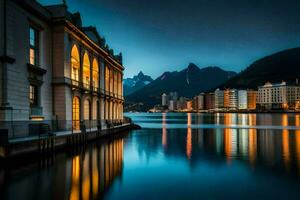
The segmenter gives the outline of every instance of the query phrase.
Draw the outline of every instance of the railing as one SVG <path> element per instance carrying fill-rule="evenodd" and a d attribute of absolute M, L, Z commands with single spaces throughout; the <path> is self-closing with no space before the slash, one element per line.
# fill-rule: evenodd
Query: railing
<path fill-rule="evenodd" d="M 83 88 L 89 90 L 91 89 L 91 87 L 89 83 L 81 83 L 83 84 Z"/>
<path fill-rule="evenodd" d="M 80 83 L 78 80 L 75 80 L 71 79 L 71 85 L 74 86 L 80 87 L 81 84 Z"/>
<path fill-rule="evenodd" d="M 53 83 L 60 84 L 69 84 L 74 87 L 81 88 L 87 90 L 92 90 L 94 92 L 106 95 L 107 96 L 108 96 L 122 100 L 124 99 L 123 95 L 120 95 L 113 92 L 111 92 L 101 88 L 98 86 L 96 87 L 89 84 L 91 83 L 84 83 L 77 80 L 72 79 L 64 77 L 58 77 L 60 78 L 55 78 L 53 79 Z"/>
<path fill-rule="evenodd" d="M 5 121 L 0 122 L 0 129 L 4 129 L 8 130 L 8 138 L 11 139 L 31 137 L 34 137 L 42 135 L 53 134 L 59 135 L 70 134 L 76 134 L 81 132 L 86 133 L 90 133 L 102 130 L 106 128 L 113 128 L 120 125 L 129 123 L 128 119 L 120 120 L 122 119 L 111 120 L 107 120 L 103 119 L 101 120 L 85 120 L 81 121 L 77 120 L 78 121 L 66 120 L 52 120 L 30 121 L 32 120 L 24 121 L 9 121 L 5 122 Z"/>
<path fill-rule="evenodd" d="M 94 86 L 92 88 L 93 92 L 95 92 L 99 93 L 99 88 Z"/>
<path fill-rule="evenodd" d="M 43 108 L 39 106 L 34 106 L 30 107 L 30 115 L 33 116 L 42 116 L 43 114 Z"/>

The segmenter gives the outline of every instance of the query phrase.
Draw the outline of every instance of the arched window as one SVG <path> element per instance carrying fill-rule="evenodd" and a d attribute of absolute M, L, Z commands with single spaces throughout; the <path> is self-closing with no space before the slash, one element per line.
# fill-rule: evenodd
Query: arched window
<path fill-rule="evenodd" d="M 109 86 L 109 82 L 110 76 L 109 78 L 110 70 L 108 66 L 106 66 L 105 71 L 105 90 L 108 91 L 109 91 L 110 87 Z"/>
<path fill-rule="evenodd" d="M 84 120 L 90 120 L 91 119 L 90 108 L 90 101 L 89 100 L 85 100 L 84 103 Z"/>
<path fill-rule="evenodd" d="M 90 62 L 89 57 L 86 51 L 83 58 L 83 74 L 82 72 L 83 78 L 83 84 L 84 88 L 89 89 L 90 87 Z"/>
<path fill-rule="evenodd" d="M 109 81 L 110 89 L 109 90 L 112 94 L 114 92 L 113 87 L 114 81 L 113 83 L 114 79 L 114 71 L 115 70 L 111 69 L 109 75 Z"/>
<path fill-rule="evenodd" d="M 118 73 L 118 95 L 121 96 L 122 96 L 121 90 L 122 84 L 122 77 L 121 73 Z"/>
<path fill-rule="evenodd" d="M 117 87 L 118 79 L 118 73 L 115 69 L 113 72 L 113 74 L 114 86 L 113 87 L 114 91 L 112 91 L 116 94 L 117 94 L 117 90 L 118 86 Z"/>
<path fill-rule="evenodd" d="M 93 85 L 94 91 L 98 91 L 97 90 L 99 87 L 99 70 L 98 63 L 96 59 L 94 59 L 93 62 Z"/>
<path fill-rule="evenodd" d="M 79 52 L 77 47 L 75 44 L 72 48 L 71 53 L 71 79 L 77 81 L 79 81 L 79 77 L 80 61 Z"/>
<path fill-rule="evenodd" d="M 72 107 L 72 123 L 73 121 L 72 125 L 74 130 L 79 130 L 80 126 L 80 102 L 79 98 L 75 96 L 74 98 L 73 96 Z"/>

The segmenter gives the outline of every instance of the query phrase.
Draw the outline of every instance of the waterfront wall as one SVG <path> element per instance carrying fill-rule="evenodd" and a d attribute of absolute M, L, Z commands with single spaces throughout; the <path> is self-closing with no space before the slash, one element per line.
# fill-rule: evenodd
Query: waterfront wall
<path fill-rule="evenodd" d="M 17 139 L 8 141 L 10 142 L 4 145 L 0 145 L 0 157 L 5 158 L 14 157 L 26 154 L 40 154 L 45 155 L 54 153 L 57 150 L 66 147 L 76 148 L 90 141 L 104 137 L 122 133 L 122 132 L 127 131 L 132 129 L 136 126 L 128 122 L 128 124 L 126 124 L 110 128 L 99 131 L 95 129 L 86 130 L 86 132 L 73 132 L 75 133 L 67 132 L 61 132 L 54 135 L 46 135 L 38 137 Z"/>

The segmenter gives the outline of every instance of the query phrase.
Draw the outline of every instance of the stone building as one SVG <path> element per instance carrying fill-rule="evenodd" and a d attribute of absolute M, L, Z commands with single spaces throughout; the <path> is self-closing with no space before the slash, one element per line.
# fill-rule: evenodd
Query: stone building
<path fill-rule="evenodd" d="M 215 96 L 214 92 L 209 92 L 211 93 L 205 93 L 204 96 L 204 109 L 207 110 L 211 110 L 215 108 Z"/>
<path fill-rule="evenodd" d="M 257 104 L 258 108 L 263 109 L 297 109 L 297 102 L 299 101 L 300 97 L 300 86 L 296 80 L 296 83 L 290 84 L 287 83 L 283 81 L 281 83 L 277 83 L 273 84 L 269 82 L 268 82 L 264 85 L 259 87 L 258 89 Z"/>
<path fill-rule="evenodd" d="M 202 93 L 200 94 L 199 95 L 194 97 L 193 100 L 193 110 L 196 112 L 200 112 L 198 111 L 204 110 L 204 95 L 206 94 Z"/>
<path fill-rule="evenodd" d="M 238 107 L 238 90 L 234 89 L 230 89 L 229 92 L 229 106 L 228 108 L 232 110 L 236 110 Z M 225 96 L 224 97 L 225 99 Z"/>
<path fill-rule="evenodd" d="M 255 110 L 256 108 L 257 92 L 258 91 L 252 90 L 247 90 L 247 109 L 250 110 Z"/>
<path fill-rule="evenodd" d="M 214 102 L 215 106 L 214 107 L 216 110 L 221 109 L 225 108 L 224 107 L 224 91 L 219 89 L 216 89 L 214 93 Z M 229 99 L 228 97 L 228 101 L 229 103 Z"/>
<path fill-rule="evenodd" d="M 238 90 L 238 108 L 239 110 L 243 110 L 247 109 L 247 101 L 248 103 L 247 94 L 247 90 Z"/>
<path fill-rule="evenodd" d="M 54 130 L 79 130 L 82 124 L 88 128 L 99 127 L 104 127 L 108 124 L 121 123 L 123 119 L 123 88 L 122 83 L 123 75 L 122 54 L 115 55 L 105 42 L 104 38 L 100 36 L 95 27 L 82 27 L 80 13 L 70 13 L 66 4 L 44 6 L 34 0 L 1 0 L 0 5 L 0 88 L 0 113 L 1 129 L 9 129 L 9 136 L 27 136 L 35 132 L 34 124 L 43 123 L 47 124 Z"/>

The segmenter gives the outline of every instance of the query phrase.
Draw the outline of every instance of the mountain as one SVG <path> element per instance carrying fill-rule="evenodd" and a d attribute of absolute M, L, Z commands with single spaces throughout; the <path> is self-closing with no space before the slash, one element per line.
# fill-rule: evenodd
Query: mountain
<path fill-rule="evenodd" d="M 283 80 L 287 82 L 295 82 L 295 80 L 300 78 L 300 46 L 299 48 L 295 48 L 282 51 L 265 57 L 256 61 L 248 67 L 243 71 L 223 84 L 220 85 L 219 88 L 226 88 L 253 89 L 257 89 L 258 86 L 263 85 L 268 81 L 272 83 L 279 82 Z"/>
<path fill-rule="evenodd" d="M 150 76 L 146 75 L 141 71 L 137 75 L 132 78 L 128 78 L 124 79 L 124 96 L 126 96 L 140 89 L 146 85 L 147 85 L 153 81 L 153 80 Z"/>
<path fill-rule="evenodd" d="M 143 103 L 143 109 L 146 110 L 161 102 L 161 94 L 170 92 L 177 91 L 180 96 L 188 97 L 192 97 L 204 91 L 214 88 L 228 80 L 230 78 L 236 75 L 236 73 L 229 71 L 225 71 L 218 67 L 208 67 L 200 69 L 199 67 L 192 63 L 190 63 L 187 68 L 181 71 L 167 72 L 164 73 L 152 82 L 141 89 L 129 95 L 125 98 L 128 104 L 135 103 Z"/>

